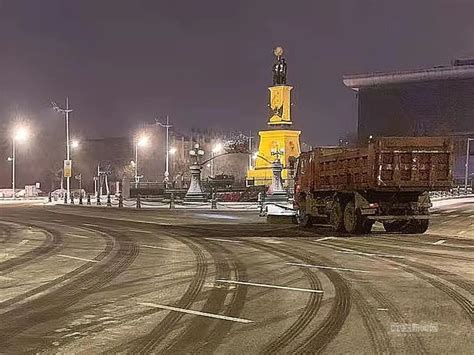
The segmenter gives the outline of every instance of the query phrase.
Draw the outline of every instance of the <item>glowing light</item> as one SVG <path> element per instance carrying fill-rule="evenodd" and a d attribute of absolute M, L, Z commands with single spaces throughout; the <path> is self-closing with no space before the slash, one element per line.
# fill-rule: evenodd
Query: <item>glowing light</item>
<path fill-rule="evenodd" d="M 177 152 L 177 148 L 173 147 L 169 149 L 169 153 L 173 155 Z"/>
<path fill-rule="evenodd" d="M 79 147 L 80 143 L 78 140 L 75 139 L 71 141 L 71 148 L 76 149 Z"/>
<path fill-rule="evenodd" d="M 22 126 L 15 128 L 13 135 L 13 139 L 16 141 L 25 141 L 29 136 L 29 132 L 27 128 Z"/>
<path fill-rule="evenodd" d="M 213 153 L 218 153 L 222 151 L 223 147 L 224 146 L 220 143 L 216 143 L 218 144 L 215 144 L 212 150 Z"/>
<path fill-rule="evenodd" d="M 137 141 L 137 146 L 144 147 L 148 146 L 149 144 L 149 137 L 144 135 L 142 136 L 140 136 Z"/>

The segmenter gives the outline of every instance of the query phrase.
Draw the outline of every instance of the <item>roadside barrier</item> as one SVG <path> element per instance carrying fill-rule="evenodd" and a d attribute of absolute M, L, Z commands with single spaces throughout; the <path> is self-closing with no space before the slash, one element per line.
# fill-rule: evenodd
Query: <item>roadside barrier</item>
<path fill-rule="evenodd" d="M 170 200 L 169 207 L 170 209 L 174 209 L 175 207 L 175 201 L 174 194 L 173 191 L 170 195 Z"/>

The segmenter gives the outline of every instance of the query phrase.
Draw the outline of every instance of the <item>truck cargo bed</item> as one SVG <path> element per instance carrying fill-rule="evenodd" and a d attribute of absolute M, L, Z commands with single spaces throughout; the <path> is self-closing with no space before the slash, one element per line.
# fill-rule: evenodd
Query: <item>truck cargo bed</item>
<path fill-rule="evenodd" d="M 309 154 L 307 162 L 312 166 L 311 173 L 312 177 L 305 177 L 313 182 L 312 191 L 370 190 L 383 191 L 398 191 L 439 190 L 448 189 L 452 182 L 451 162 L 452 156 L 452 145 L 450 139 L 441 137 L 382 137 L 376 139 L 364 148 L 321 148 L 305 154 Z"/>

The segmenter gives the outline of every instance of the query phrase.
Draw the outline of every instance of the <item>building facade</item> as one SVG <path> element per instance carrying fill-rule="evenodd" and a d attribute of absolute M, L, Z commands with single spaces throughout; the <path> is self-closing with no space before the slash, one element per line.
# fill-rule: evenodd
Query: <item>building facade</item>
<path fill-rule="evenodd" d="M 360 144 L 365 144 L 370 136 L 452 136 L 455 143 L 455 164 L 454 175 L 456 179 L 462 179 L 465 173 L 466 143 L 468 137 L 474 137 L 474 62 L 470 60 L 465 61 L 457 60 L 449 66 L 442 66 L 420 70 L 383 73 L 375 73 L 345 76 L 343 81 L 346 86 L 356 91 L 358 107 L 358 139 Z M 469 173 L 474 172 L 474 166 Z"/>

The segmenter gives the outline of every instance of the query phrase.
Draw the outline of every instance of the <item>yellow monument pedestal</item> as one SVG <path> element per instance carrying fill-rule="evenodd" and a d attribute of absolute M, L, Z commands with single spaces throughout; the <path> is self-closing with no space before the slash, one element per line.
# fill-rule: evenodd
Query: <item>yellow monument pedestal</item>
<path fill-rule="evenodd" d="M 247 171 L 247 185 L 271 185 L 273 172 L 272 174 L 271 164 L 279 156 L 283 166 L 282 177 L 285 181 L 288 177 L 288 166 L 290 157 L 298 157 L 301 152 L 299 136 L 301 132 L 296 130 L 291 130 L 292 123 L 291 116 L 291 93 L 292 87 L 286 84 L 287 66 L 285 60 L 282 56 L 284 50 L 280 47 L 276 47 L 274 51 L 277 60 L 273 66 L 273 86 L 269 87 L 269 115 L 267 123 L 270 129 L 259 132 L 260 139 L 258 153 L 253 168 Z M 277 155 L 271 153 L 279 152 Z"/>
<path fill-rule="evenodd" d="M 256 157 L 253 169 L 247 170 L 247 185 L 270 185 L 272 182 L 272 175 L 271 162 L 275 160 L 275 156 L 271 152 L 280 151 L 282 152 L 280 159 L 284 167 L 282 173 L 282 177 L 285 181 L 288 177 L 288 171 L 287 169 L 289 157 L 295 157 L 299 156 L 301 151 L 299 137 L 301 132 L 296 130 L 278 129 L 273 130 L 259 131 L 260 140 L 258 156 Z"/>

